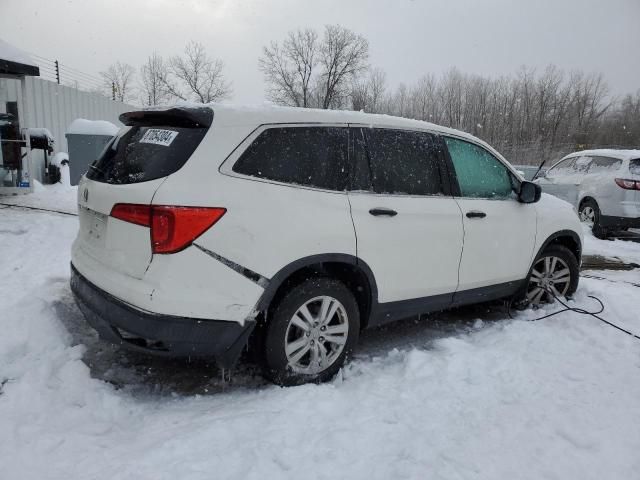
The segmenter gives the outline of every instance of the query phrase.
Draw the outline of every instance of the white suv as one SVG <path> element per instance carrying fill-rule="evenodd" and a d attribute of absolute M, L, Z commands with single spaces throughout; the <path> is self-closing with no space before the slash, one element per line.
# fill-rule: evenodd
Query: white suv
<path fill-rule="evenodd" d="M 72 289 L 88 321 L 104 338 L 131 348 L 158 354 L 214 357 L 222 366 L 231 366 L 248 343 L 260 354 L 267 375 L 280 385 L 326 380 L 336 373 L 357 341 L 360 330 L 395 320 L 454 306 L 510 297 L 537 304 L 576 291 L 582 239 L 579 221 L 570 204 L 540 193 L 540 187 L 522 180 L 515 171 L 493 148 L 468 134 L 418 121 L 361 113 L 282 108 L 244 108 L 216 105 L 123 113 L 123 128 L 81 181 L 78 190 L 80 230 L 72 251 Z"/>
<path fill-rule="evenodd" d="M 582 221 L 591 224 L 594 235 L 603 239 L 613 230 L 632 228 L 640 228 L 640 150 L 622 150 L 600 149 L 572 153 L 556 163 L 535 181 L 547 192 L 574 204 Z"/>

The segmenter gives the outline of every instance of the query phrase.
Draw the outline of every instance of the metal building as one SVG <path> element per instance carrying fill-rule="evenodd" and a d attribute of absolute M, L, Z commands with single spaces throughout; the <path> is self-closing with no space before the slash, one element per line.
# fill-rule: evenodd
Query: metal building
<path fill-rule="evenodd" d="M 91 120 L 106 120 L 120 127 L 118 116 L 123 112 L 137 109 L 134 106 L 112 100 L 98 93 L 83 91 L 39 78 L 39 68 L 26 53 L 0 39 L 0 142 L 2 146 L 0 157 L 0 193 L 25 193 L 32 190 L 34 179 L 42 182 L 45 176 L 45 155 L 42 150 L 34 150 L 24 144 L 24 129 L 38 129 L 54 140 L 53 148 L 57 152 L 68 152 L 65 132 L 73 120 L 80 118 Z"/>

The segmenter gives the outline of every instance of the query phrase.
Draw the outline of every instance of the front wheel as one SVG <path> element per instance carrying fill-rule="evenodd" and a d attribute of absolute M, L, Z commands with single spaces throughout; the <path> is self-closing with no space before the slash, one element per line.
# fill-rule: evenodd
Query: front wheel
<path fill-rule="evenodd" d="M 265 341 L 264 358 L 265 373 L 274 382 L 281 385 L 294 385 L 313 382 L 318 383 L 332 378 L 339 370 L 357 342 L 360 326 L 358 305 L 351 291 L 340 281 L 329 278 L 320 277 L 309 279 L 294 287 L 280 300 L 268 319 Z"/>
<path fill-rule="evenodd" d="M 577 289 L 579 277 L 579 267 L 577 259 L 569 249 L 561 245 L 552 245 L 546 249 L 535 261 L 529 273 L 524 303 L 535 306 L 547 303 L 553 303 L 555 297 L 570 297 Z"/>

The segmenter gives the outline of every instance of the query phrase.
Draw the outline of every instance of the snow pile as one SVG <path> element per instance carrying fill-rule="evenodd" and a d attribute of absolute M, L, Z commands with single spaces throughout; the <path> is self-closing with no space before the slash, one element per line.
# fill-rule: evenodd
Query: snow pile
<path fill-rule="evenodd" d="M 0 203 L 15 205 L 20 205 L 51 210 L 56 210 L 77 215 L 77 186 L 71 186 L 69 182 L 69 175 L 68 166 L 63 165 L 61 168 L 61 183 L 57 183 L 52 185 L 43 185 L 35 179 L 33 180 L 34 188 L 32 193 L 21 195 L 0 195 Z M 0 231 L 2 222 L 0 218 Z"/>
<path fill-rule="evenodd" d="M 54 137 L 50 131 L 46 128 L 28 128 L 29 135 L 32 137 L 42 137 L 46 138 L 52 142 L 54 141 Z"/>
<path fill-rule="evenodd" d="M 66 133 L 69 134 L 97 135 L 114 136 L 118 133 L 119 129 L 117 126 L 107 121 L 97 120 L 90 120 L 79 118 L 73 121 L 69 126 Z"/>
<path fill-rule="evenodd" d="M 68 284 L 70 246 L 77 229 L 77 217 L 9 208 L 0 212 L 0 242 L 4 259 L 0 264 L 0 385 L 0 477 L 10 479 L 59 479 L 63 478 L 176 480 L 293 478 L 358 479 L 420 478 L 529 479 L 629 479 L 638 477 L 640 442 L 640 346 L 637 341 L 590 318 L 571 313 L 538 322 L 522 321 L 554 309 L 523 312 L 512 322 L 502 313 L 483 316 L 483 321 L 461 309 L 439 317 L 438 324 L 401 323 L 364 336 L 356 358 L 332 384 L 286 388 L 255 386 L 256 378 L 238 373 L 226 390 L 204 395 L 171 394 L 151 384 L 147 389 L 133 373 L 120 389 L 99 379 L 95 364 L 102 361 L 113 368 L 134 369 L 106 347 L 88 349 L 77 342 L 100 344 L 74 307 Z M 616 272 L 609 280 L 582 279 L 575 305 L 591 307 L 587 294 L 598 294 L 606 304 L 605 317 L 640 333 L 637 309 L 640 290 L 624 281 L 637 280 L 637 272 Z M 164 377 L 180 380 L 193 368 L 185 364 Z M 127 356 L 136 363 L 146 364 L 143 356 Z M 58 194 L 44 186 L 50 198 Z"/>
<path fill-rule="evenodd" d="M 614 259 L 619 259 L 627 263 L 633 263 L 640 264 L 640 244 L 619 239 L 613 239 L 601 240 L 594 237 L 590 227 L 583 223 L 584 240 L 583 251 L 583 255 L 599 255 Z"/>
<path fill-rule="evenodd" d="M 49 161 L 51 165 L 54 165 L 60 167 L 64 162 L 68 163 L 69 159 L 69 157 L 68 153 L 64 152 L 57 152 L 56 154 L 51 157 Z"/>

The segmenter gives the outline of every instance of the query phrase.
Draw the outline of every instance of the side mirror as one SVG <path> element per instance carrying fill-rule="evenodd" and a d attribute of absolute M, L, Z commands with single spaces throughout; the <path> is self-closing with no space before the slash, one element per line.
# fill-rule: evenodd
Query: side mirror
<path fill-rule="evenodd" d="M 540 200 L 541 195 L 542 191 L 539 185 L 529 181 L 523 181 L 520 185 L 520 190 L 518 196 L 518 201 L 522 203 L 534 203 Z"/>

